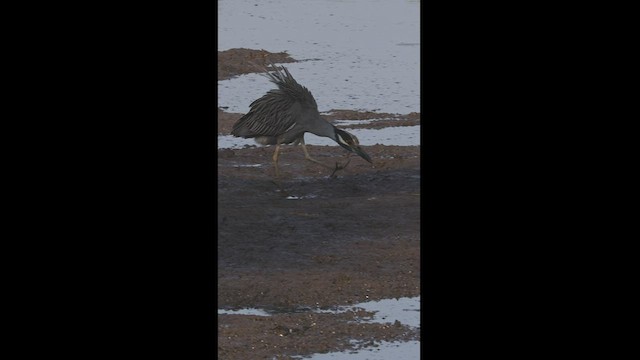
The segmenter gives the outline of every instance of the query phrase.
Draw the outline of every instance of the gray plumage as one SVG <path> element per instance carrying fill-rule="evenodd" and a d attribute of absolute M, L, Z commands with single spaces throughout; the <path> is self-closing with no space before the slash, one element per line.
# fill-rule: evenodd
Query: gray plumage
<path fill-rule="evenodd" d="M 282 137 L 281 143 L 287 144 L 293 142 L 306 131 L 313 132 L 317 135 L 331 137 L 334 133 L 332 125 L 320 118 L 316 102 L 310 91 L 296 82 L 287 69 L 283 67 L 284 72 L 277 68 L 275 73 L 266 73 L 267 77 L 278 86 L 278 89 L 270 90 L 263 96 L 250 104 L 250 111 L 235 124 L 232 132 L 235 136 L 247 138 L 258 137 L 261 144 L 277 144 L 277 137 Z"/>
<path fill-rule="evenodd" d="M 302 144 L 306 159 L 322 164 L 309 156 L 304 143 L 304 133 L 309 132 L 319 136 L 331 138 L 348 151 L 356 153 L 369 162 L 372 162 L 368 155 L 360 148 L 358 140 L 355 136 L 343 130 L 339 129 L 320 117 L 315 99 L 309 90 L 297 82 L 285 67 L 278 68 L 274 65 L 275 73 L 266 72 L 266 76 L 279 88 L 268 91 L 264 96 L 250 103 L 250 111 L 239 119 L 233 128 L 231 134 L 237 137 L 250 138 L 255 138 L 256 142 L 265 145 L 277 145 L 274 157 L 277 173 L 277 164 L 278 152 L 280 144 L 298 143 Z"/>

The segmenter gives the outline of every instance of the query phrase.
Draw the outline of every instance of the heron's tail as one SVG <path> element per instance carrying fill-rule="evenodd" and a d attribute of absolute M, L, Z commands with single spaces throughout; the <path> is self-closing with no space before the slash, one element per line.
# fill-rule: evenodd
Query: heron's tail
<path fill-rule="evenodd" d="M 231 131 L 232 136 L 247 138 L 256 136 L 251 131 L 247 125 L 247 122 L 248 118 L 246 113 L 245 115 L 238 120 L 234 125 Z"/>

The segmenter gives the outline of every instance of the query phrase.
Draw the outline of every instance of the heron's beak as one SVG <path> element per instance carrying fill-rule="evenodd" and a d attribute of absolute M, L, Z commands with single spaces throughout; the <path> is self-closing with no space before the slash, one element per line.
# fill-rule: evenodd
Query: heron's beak
<path fill-rule="evenodd" d="M 353 151 L 367 161 L 372 164 L 372 161 L 368 154 L 367 154 L 358 146 L 356 146 L 352 148 Z"/>

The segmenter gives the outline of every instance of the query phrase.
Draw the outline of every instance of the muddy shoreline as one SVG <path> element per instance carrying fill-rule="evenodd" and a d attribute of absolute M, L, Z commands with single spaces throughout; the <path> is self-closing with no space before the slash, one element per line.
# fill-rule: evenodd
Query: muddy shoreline
<path fill-rule="evenodd" d="M 260 308 L 274 311 L 270 317 L 230 314 L 218 315 L 218 358 L 223 359 L 288 359 L 295 355 L 306 355 L 375 345 L 375 341 L 404 341 L 420 339 L 419 330 L 399 323 L 391 324 L 366 323 L 361 320 L 371 315 L 357 309 L 343 314 L 316 313 L 311 311 L 379 299 L 419 296 L 420 292 L 420 154 L 418 146 L 392 146 L 374 145 L 365 149 L 374 161 L 372 165 L 355 156 L 348 167 L 332 178 L 329 169 L 305 160 L 301 148 L 294 146 L 283 146 L 280 159 L 281 178 L 275 179 L 271 158 L 273 147 L 253 147 L 218 150 L 218 306 L 223 309 Z M 355 127 L 375 128 L 420 125 L 420 114 L 385 114 L 347 110 L 333 110 L 323 115 L 328 121 L 378 119 L 368 124 L 339 125 L 344 128 Z M 262 50 L 232 49 L 219 55 L 219 65 L 230 76 L 253 71 L 259 61 L 284 62 L 271 57 L 286 58 L 285 54 L 273 55 Z M 345 151 L 338 146 L 309 146 L 309 150 L 316 159 L 330 164 L 345 159 Z M 218 134 L 228 134 L 234 122 L 241 116 L 218 109 Z"/>

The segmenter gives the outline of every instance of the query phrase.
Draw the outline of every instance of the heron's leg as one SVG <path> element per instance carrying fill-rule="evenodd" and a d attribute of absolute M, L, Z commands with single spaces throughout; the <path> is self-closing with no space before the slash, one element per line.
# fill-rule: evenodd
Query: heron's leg
<path fill-rule="evenodd" d="M 304 139 L 304 137 L 302 137 L 297 140 L 299 141 L 305 155 L 305 159 L 316 163 L 326 167 L 328 168 L 332 168 L 332 167 L 321 162 L 315 159 L 310 156 L 305 144 Z"/>
<path fill-rule="evenodd" d="M 350 162 L 352 153 L 351 152 L 347 152 L 346 155 L 347 160 L 345 164 L 343 165 L 336 164 L 336 168 L 339 169 L 345 169 Z"/>
<path fill-rule="evenodd" d="M 278 163 L 278 159 L 280 147 L 280 143 L 279 142 L 276 144 L 275 151 L 273 157 L 273 159 L 275 167 L 275 176 L 278 177 L 279 177 Z"/>

